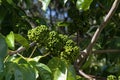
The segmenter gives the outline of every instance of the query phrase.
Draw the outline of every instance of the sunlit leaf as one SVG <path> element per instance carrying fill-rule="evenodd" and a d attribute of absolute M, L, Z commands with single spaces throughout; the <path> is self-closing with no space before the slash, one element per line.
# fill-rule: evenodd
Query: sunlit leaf
<path fill-rule="evenodd" d="M 29 43 L 28 42 L 24 37 L 19 34 L 14 34 L 15 38 L 15 41 L 21 44 L 23 45 L 21 46 L 24 46 L 27 50 L 29 47 Z"/>
<path fill-rule="evenodd" d="M 58 67 L 54 73 L 54 80 L 67 80 L 67 68 L 63 74 L 59 69 Z"/>
<path fill-rule="evenodd" d="M 76 74 L 73 66 L 72 65 L 68 65 L 65 63 L 66 62 L 58 58 L 54 58 L 52 59 L 48 62 L 48 66 L 52 71 L 53 74 L 52 74 L 54 78 L 52 79 L 55 80 L 76 80 Z"/>
<path fill-rule="evenodd" d="M 85 10 L 85 11 L 89 9 L 90 5 L 91 4 L 93 0 L 77 0 L 77 1 L 76 5 L 79 10 Z"/>
<path fill-rule="evenodd" d="M 40 63 L 36 65 L 37 69 L 39 72 L 40 76 L 42 80 L 53 80 L 51 75 L 51 71 L 47 65 Z"/>
<path fill-rule="evenodd" d="M 64 0 L 64 4 L 67 4 L 65 3 L 69 0 Z"/>
<path fill-rule="evenodd" d="M 117 77 L 114 75 L 109 75 L 108 77 L 107 75 L 107 80 L 117 80 Z"/>
<path fill-rule="evenodd" d="M 12 31 L 7 35 L 6 39 L 6 43 L 7 41 L 8 46 L 10 49 L 14 49 L 15 48 L 14 43 L 14 33 Z"/>
<path fill-rule="evenodd" d="M 3 2 L 0 0 L 0 4 Z"/>
<path fill-rule="evenodd" d="M 68 66 L 67 79 L 68 80 L 77 80 L 76 77 L 76 73 L 73 66 L 71 65 L 69 66 Z"/>
<path fill-rule="evenodd" d="M 58 21 L 57 26 L 62 27 L 60 26 L 65 27 L 69 25 L 69 23 L 67 22 L 59 22 Z"/>
<path fill-rule="evenodd" d="M 14 4 L 13 0 L 8 0 L 6 1 L 10 4 Z"/>
<path fill-rule="evenodd" d="M 42 9 L 45 11 L 47 8 L 51 0 L 40 0 L 38 1 L 42 2 Z"/>
<path fill-rule="evenodd" d="M 55 58 L 51 59 L 48 63 L 49 68 L 52 70 L 54 79 L 52 80 L 67 80 L 67 64 L 66 66 L 65 62 L 58 58 Z"/>
<path fill-rule="evenodd" d="M 33 58 L 27 58 L 28 61 L 33 61 L 37 62 L 43 57 L 45 56 L 37 56 Z"/>
<path fill-rule="evenodd" d="M 27 63 L 26 59 L 21 58 L 23 57 L 20 57 L 16 58 L 12 61 L 19 64 L 22 64 Z"/>

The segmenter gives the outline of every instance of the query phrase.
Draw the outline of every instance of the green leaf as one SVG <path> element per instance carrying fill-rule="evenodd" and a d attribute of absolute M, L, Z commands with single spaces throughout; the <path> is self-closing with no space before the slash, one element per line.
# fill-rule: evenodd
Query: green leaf
<path fill-rule="evenodd" d="M 14 63 L 10 63 L 6 64 L 8 65 L 6 72 L 6 79 L 9 80 L 13 79 L 14 78 L 14 80 L 23 80 L 23 75 L 19 68 L 19 65 L 18 65 Z M 13 76 L 14 74 L 14 77 Z M 12 79 L 12 77 L 13 77 L 13 78 Z"/>
<path fill-rule="evenodd" d="M 0 58 L 0 73 L 4 72 L 3 71 L 3 67 L 4 63 L 3 65 L 3 60 L 4 59 Z"/>
<path fill-rule="evenodd" d="M 12 63 L 6 63 L 7 68 L 6 66 L 5 70 L 6 74 L 5 76 L 5 80 L 11 80 L 13 74 L 14 68 L 14 64 Z"/>
<path fill-rule="evenodd" d="M 29 44 L 27 40 L 22 36 L 19 34 L 14 34 L 15 38 L 15 42 L 16 41 L 21 44 L 23 45 L 21 46 L 24 46 L 27 50 L 29 48 Z"/>
<path fill-rule="evenodd" d="M 76 78 L 76 74 L 73 66 L 71 65 L 69 67 L 68 65 L 68 70 L 67 74 L 68 72 L 67 76 L 67 80 L 78 80 Z"/>
<path fill-rule="evenodd" d="M 88 10 L 93 0 L 77 0 L 77 1 L 76 5 L 79 10 L 86 10 L 84 11 Z"/>
<path fill-rule="evenodd" d="M 19 64 L 11 62 L 7 62 L 6 65 L 7 66 L 5 70 L 6 70 L 6 75 L 5 76 L 6 80 L 36 80 L 36 76 L 35 69 L 32 67 L 31 66 L 29 63 L 21 64 Z"/>
<path fill-rule="evenodd" d="M 36 80 L 36 73 L 34 67 L 30 67 L 32 66 L 28 64 L 21 64 L 20 66 L 19 64 L 20 70 L 21 71 L 23 76 L 23 80 Z"/>
<path fill-rule="evenodd" d="M 18 64 L 26 64 L 27 62 L 27 60 L 22 58 L 23 57 L 20 57 L 16 58 L 12 61 Z"/>
<path fill-rule="evenodd" d="M 65 63 L 66 62 L 58 58 L 55 57 L 53 58 L 48 62 L 48 66 L 51 70 L 53 74 L 52 73 L 53 79 L 54 80 L 76 80 L 76 76 L 74 68 L 72 65 L 68 65 Z"/>
<path fill-rule="evenodd" d="M 59 22 L 58 21 L 57 26 L 61 27 L 65 27 L 69 25 L 69 23 L 67 22 Z"/>
<path fill-rule="evenodd" d="M 82 67 L 82 69 L 85 69 L 89 67 L 92 62 L 93 58 L 93 57 L 92 53 L 91 56 L 90 54 L 88 58 Z"/>
<path fill-rule="evenodd" d="M 31 8 L 31 0 L 25 0 L 26 6 L 27 4 L 27 9 Z"/>
<path fill-rule="evenodd" d="M 52 75 L 53 75 L 53 80 L 72 80 L 72 79 L 75 80 L 75 78 L 73 78 L 73 75 L 70 74 L 73 74 L 71 70 L 72 68 L 69 67 L 69 68 L 67 68 L 67 64 L 65 63 L 66 62 L 58 58 L 53 58 L 48 63 L 49 68 L 52 70 L 53 73 Z M 70 78 L 68 78 L 69 76 Z M 70 76 L 71 76 L 71 77 Z M 70 79 L 71 78 L 71 79 Z"/>
<path fill-rule="evenodd" d="M 61 72 L 59 68 L 56 68 L 56 71 L 54 73 L 54 80 L 67 80 L 67 70 L 66 68 L 64 73 L 62 73 L 62 70 Z"/>
<path fill-rule="evenodd" d="M 8 0 L 6 1 L 10 4 L 14 4 L 13 0 Z"/>
<path fill-rule="evenodd" d="M 107 80 L 117 80 L 117 77 L 114 75 L 109 75 L 108 77 L 107 75 Z"/>
<path fill-rule="evenodd" d="M 38 64 L 36 64 L 37 69 L 39 73 L 42 80 L 52 80 L 51 71 L 47 65 L 40 63 Z"/>
<path fill-rule="evenodd" d="M 8 48 L 4 37 L 0 34 L 0 58 L 4 58 L 6 56 Z"/>
<path fill-rule="evenodd" d="M 27 61 L 33 61 L 37 62 L 42 58 L 45 56 L 37 56 L 33 58 L 27 58 Z"/>
<path fill-rule="evenodd" d="M 14 50 L 15 46 L 14 45 L 14 33 L 12 31 L 7 35 L 6 40 L 7 43 L 9 48 Z"/>
<path fill-rule="evenodd" d="M 7 0 L 7 2 L 15 8 L 17 7 L 13 0 Z"/>
<path fill-rule="evenodd" d="M 42 8 L 45 12 L 51 0 L 39 0 L 42 4 Z"/>
<path fill-rule="evenodd" d="M 5 17 L 7 12 L 3 6 L 0 6 L 0 24 L 1 24 Z M 1 2 L 1 1 L 0 0 L 0 2 Z"/>
<path fill-rule="evenodd" d="M 2 2 L 1 0 L 0 0 L 0 6 Z"/>

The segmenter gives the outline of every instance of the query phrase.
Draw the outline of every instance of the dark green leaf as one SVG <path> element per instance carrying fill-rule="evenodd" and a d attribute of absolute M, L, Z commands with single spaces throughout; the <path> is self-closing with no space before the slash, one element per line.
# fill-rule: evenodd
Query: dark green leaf
<path fill-rule="evenodd" d="M 6 56 L 8 48 L 7 49 L 7 45 L 6 42 L 4 38 L 0 33 L 0 58 L 4 58 Z"/>
<path fill-rule="evenodd" d="M 8 66 L 5 68 L 6 75 L 5 76 L 5 80 L 11 80 L 12 76 L 13 76 L 16 64 L 14 63 L 9 62 L 4 65 Z"/>
<path fill-rule="evenodd" d="M 4 72 L 3 71 L 3 67 L 4 63 L 3 65 L 3 60 L 4 59 L 0 58 L 0 73 Z"/>
<path fill-rule="evenodd" d="M 0 24 L 1 24 L 7 12 L 3 6 L 0 6 Z M 0 0 L 0 2 L 1 2 L 1 1 Z"/>
<path fill-rule="evenodd" d="M 20 66 L 19 64 L 20 70 L 21 71 L 23 76 L 23 80 L 36 80 L 36 74 L 35 69 L 30 66 L 32 65 L 26 64 L 21 64 Z"/>
<path fill-rule="evenodd" d="M 15 8 L 16 8 L 16 5 L 13 0 L 7 0 L 7 2 Z"/>
<path fill-rule="evenodd" d="M 24 46 L 27 50 L 29 48 L 29 44 L 27 40 L 22 36 L 19 34 L 14 34 L 15 38 L 15 40 L 19 43 L 23 45 L 21 46 Z"/>
<path fill-rule="evenodd" d="M 90 5 L 91 4 L 93 0 L 77 0 L 77 4 L 76 5 L 79 10 L 85 10 L 85 11 L 89 9 Z"/>
<path fill-rule="evenodd" d="M 6 43 L 7 41 L 8 46 L 10 49 L 14 49 L 15 48 L 14 43 L 14 33 L 12 31 L 7 35 L 6 39 Z"/>
<path fill-rule="evenodd" d="M 7 68 L 6 69 L 6 77 L 5 75 L 6 80 L 12 80 L 10 79 L 15 80 L 36 80 L 36 76 L 35 69 L 31 67 L 32 66 L 28 63 L 24 64 L 20 64 L 9 62 L 7 63 L 6 64 Z"/>

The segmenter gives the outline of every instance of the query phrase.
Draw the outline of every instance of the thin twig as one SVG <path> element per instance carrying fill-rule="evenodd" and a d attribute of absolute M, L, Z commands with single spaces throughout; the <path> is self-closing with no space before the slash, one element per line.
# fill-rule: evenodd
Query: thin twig
<path fill-rule="evenodd" d="M 22 46 L 20 47 L 15 51 L 9 51 L 8 54 L 11 55 L 19 53 L 25 51 L 26 49 L 26 48 Z M 28 45 L 31 47 L 32 47 L 36 45 L 36 44 L 37 43 L 33 42 Z"/>
<path fill-rule="evenodd" d="M 89 80 L 106 80 L 106 78 L 104 77 L 92 75 L 87 74 L 81 70 L 78 69 L 77 72 L 78 70 L 78 75 L 80 75 L 85 78 Z"/>
<path fill-rule="evenodd" d="M 37 46 L 35 46 L 32 52 L 29 57 L 30 58 L 31 58 L 37 48 Z"/>

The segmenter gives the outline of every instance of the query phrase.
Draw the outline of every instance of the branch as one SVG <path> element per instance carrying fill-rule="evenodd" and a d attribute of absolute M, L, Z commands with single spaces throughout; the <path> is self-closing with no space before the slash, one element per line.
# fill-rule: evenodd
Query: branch
<path fill-rule="evenodd" d="M 79 71 L 79 75 L 80 75 L 87 79 L 92 80 L 93 80 L 93 78 L 85 73 L 81 70 L 77 70 Z"/>
<path fill-rule="evenodd" d="M 79 55 L 77 60 L 76 60 L 74 64 L 75 66 L 75 68 L 81 67 L 81 66 L 88 56 L 90 53 L 91 55 L 92 49 L 98 38 L 101 32 L 110 20 L 113 15 L 115 12 L 120 2 L 120 0 L 115 0 L 110 10 L 104 19 L 103 23 L 101 23 L 101 24 L 97 29 L 92 38 L 91 41 L 86 49 L 82 51 L 80 55 Z"/>
<path fill-rule="evenodd" d="M 80 68 L 76 68 L 77 72 L 77 74 L 87 79 L 88 80 L 106 80 L 106 78 L 104 77 L 99 76 L 91 75 L 85 73 L 81 70 L 78 69 Z"/>
<path fill-rule="evenodd" d="M 104 77 L 99 76 L 91 75 L 85 73 L 81 70 L 78 69 L 78 75 L 80 75 L 85 78 L 89 80 L 106 80 L 106 78 Z"/>
<path fill-rule="evenodd" d="M 15 51 L 9 51 L 8 54 L 11 55 L 25 51 L 26 49 L 26 48 L 22 46 L 20 47 Z M 28 45 L 31 47 L 32 47 L 36 45 L 36 44 L 37 43 L 33 42 Z"/>
<path fill-rule="evenodd" d="M 120 50 L 95 50 L 97 51 L 93 51 L 91 52 L 95 54 L 104 53 L 120 53 Z"/>
<path fill-rule="evenodd" d="M 97 40 L 101 32 L 110 20 L 113 15 L 115 12 L 120 2 L 120 0 L 115 0 L 110 10 L 104 19 L 103 23 L 99 26 L 93 36 L 91 41 L 86 50 L 88 54 L 89 53 L 91 52 L 93 47 Z"/>

